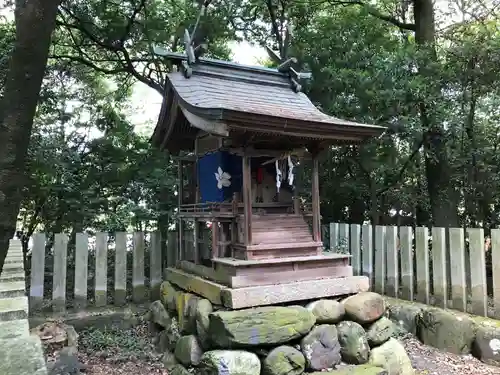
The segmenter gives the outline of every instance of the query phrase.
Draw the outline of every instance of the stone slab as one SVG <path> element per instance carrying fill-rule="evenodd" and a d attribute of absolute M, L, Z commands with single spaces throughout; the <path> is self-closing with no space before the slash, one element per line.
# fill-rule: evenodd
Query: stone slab
<path fill-rule="evenodd" d="M 25 294 L 25 285 L 24 281 L 4 281 L 0 282 L 0 298 L 4 298 L 24 296 Z"/>
<path fill-rule="evenodd" d="M 2 274 L 0 274 L 0 282 L 13 281 L 24 281 L 25 279 L 25 275 L 23 271 L 17 271 L 13 272 L 2 272 Z"/>
<path fill-rule="evenodd" d="M 29 336 L 29 324 L 27 319 L 19 319 L 21 320 L 0 321 L 0 340 L 2 339 L 13 338 L 23 336 Z"/>
<path fill-rule="evenodd" d="M 22 263 L 7 263 L 3 265 L 2 274 L 5 272 L 21 271 L 24 272 L 23 265 Z"/>
<path fill-rule="evenodd" d="M 27 319 L 28 315 L 28 298 L 25 296 L 21 297 L 6 298 L 0 299 L 0 321 L 6 321 L 20 319 Z"/>
<path fill-rule="evenodd" d="M 301 281 L 290 283 L 233 289 L 227 288 L 221 291 L 221 297 L 224 306 L 234 309 L 238 309 L 258 306 L 262 306 L 325 298 L 354 294 L 360 292 L 368 291 L 370 286 L 369 278 L 364 276 L 352 276 L 348 277 L 316 280 Z"/>
<path fill-rule="evenodd" d="M 28 336 L 12 339 L 8 339 L 0 340 L 0 374 L 5 375 L 47 375 L 47 371 L 43 354 L 41 343 L 39 338 L 35 336 Z"/>

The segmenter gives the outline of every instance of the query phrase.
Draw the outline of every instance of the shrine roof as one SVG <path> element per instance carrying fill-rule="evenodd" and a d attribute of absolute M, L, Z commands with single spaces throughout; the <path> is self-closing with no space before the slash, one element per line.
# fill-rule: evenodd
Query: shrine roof
<path fill-rule="evenodd" d="M 186 132 L 196 133 L 188 128 L 177 117 L 175 122 L 170 125 L 178 127 L 167 131 L 170 121 L 176 110 L 172 106 L 176 103 L 180 108 L 184 119 L 193 127 L 200 129 L 196 122 L 212 122 L 223 127 L 223 135 L 229 136 L 234 131 L 245 131 L 294 137 L 348 142 L 356 143 L 380 134 L 387 128 L 381 126 L 365 124 L 344 120 L 321 112 L 300 89 L 301 73 L 297 73 L 293 69 L 285 71 L 264 67 L 243 65 L 230 62 L 204 58 L 200 58 L 188 67 L 190 73 L 186 74 L 186 56 L 181 54 L 165 53 L 167 58 L 180 66 L 181 70 L 167 74 L 166 93 L 153 142 L 169 148 L 169 144 L 176 143 L 189 137 Z M 172 139 L 165 139 L 165 135 Z"/>

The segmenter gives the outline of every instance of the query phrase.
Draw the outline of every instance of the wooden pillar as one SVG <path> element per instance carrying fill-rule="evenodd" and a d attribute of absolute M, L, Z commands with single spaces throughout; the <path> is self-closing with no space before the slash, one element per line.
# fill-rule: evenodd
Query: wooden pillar
<path fill-rule="evenodd" d="M 219 223 L 215 218 L 212 222 L 212 254 L 211 258 L 213 259 L 215 258 L 219 258 L 220 254 L 219 253 Z"/>
<path fill-rule="evenodd" d="M 242 187 L 244 210 L 244 244 L 249 246 L 252 242 L 252 205 L 251 182 L 251 175 L 250 160 L 251 160 L 249 156 L 242 156 L 242 166 L 243 182 Z"/>
<path fill-rule="evenodd" d="M 179 218 L 178 223 L 178 255 L 177 260 L 184 260 L 184 223 L 182 218 Z M 178 160 L 178 178 L 179 182 L 178 189 L 178 209 L 180 214 L 180 208 L 183 203 L 184 190 L 183 173 L 183 165 L 182 160 Z"/>
<path fill-rule="evenodd" d="M 319 183 L 319 166 L 318 153 L 314 153 L 312 161 L 313 162 L 312 175 L 312 207 L 313 223 L 312 227 L 313 231 L 313 241 L 321 241 L 321 234 L 320 211 Z"/>

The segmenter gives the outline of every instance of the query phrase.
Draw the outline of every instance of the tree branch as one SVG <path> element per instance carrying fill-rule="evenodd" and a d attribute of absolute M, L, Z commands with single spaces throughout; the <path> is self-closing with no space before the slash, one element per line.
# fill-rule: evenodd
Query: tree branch
<path fill-rule="evenodd" d="M 328 0 L 328 3 L 334 5 L 357 5 L 363 8 L 371 15 L 379 19 L 389 23 L 401 29 L 415 31 L 417 26 L 413 23 L 407 23 L 399 21 L 397 18 L 384 14 L 374 7 L 362 1 L 355 0 L 351 1 L 347 0 Z"/>
<path fill-rule="evenodd" d="M 85 26 L 85 22 L 70 10 L 66 7 L 62 6 L 60 8 L 70 17 L 76 21 L 74 23 L 67 22 L 63 16 L 63 20 L 58 20 L 57 24 L 69 30 L 76 30 L 78 31 L 100 48 L 116 54 L 117 58 L 117 63 L 121 64 L 123 68 L 109 69 L 101 68 L 89 61 L 80 57 L 75 57 L 72 59 L 106 74 L 113 74 L 121 72 L 127 72 L 139 81 L 154 89 L 161 94 L 164 92 L 162 84 L 140 74 L 136 69 L 134 65 L 134 61 L 127 50 L 124 46 L 125 34 L 119 42 L 106 42 L 99 39 L 89 28 Z M 138 10 L 134 11 L 126 26 L 126 30 L 129 30 L 127 34 L 129 34 L 136 17 L 142 8 Z M 139 7 L 145 5 L 146 0 L 141 0 Z M 79 50 L 80 54 L 83 54 L 83 51 Z M 97 28 L 95 25 L 92 26 Z"/>

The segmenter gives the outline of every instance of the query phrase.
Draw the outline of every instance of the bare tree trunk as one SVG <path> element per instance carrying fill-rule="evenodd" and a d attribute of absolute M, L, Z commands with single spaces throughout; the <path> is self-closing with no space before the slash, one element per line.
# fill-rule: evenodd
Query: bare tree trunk
<path fill-rule="evenodd" d="M 0 270 L 2 269 L 10 240 L 14 234 L 20 205 L 25 177 L 25 161 L 35 113 L 42 81 L 46 67 L 52 32 L 55 27 L 55 21 L 60 0 L 17 0 L 15 12 L 16 36 L 13 52 L 10 58 L 9 66 L 2 103 L 2 118 L 0 122 L 0 138 L 1 142 L 0 153 Z"/>
<path fill-rule="evenodd" d="M 440 97 L 439 87 L 434 87 L 435 93 L 428 101 L 423 97 L 420 106 L 420 119 L 425 138 L 425 165 L 429 198 L 430 199 L 432 216 L 434 225 L 441 227 L 458 226 L 458 197 L 451 183 L 451 172 L 446 147 L 444 129 L 435 111 L 435 107 L 432 103 L 433 99 Z M 433 0 L 413 0 L 415 23 L 415 39 L 421 50 L 426 52 L 426 59 L 419 62 L 419 74 L 431 81 L 436 78 L 433 66 L 437 64 L 437 56 L 435 46 L 435 24 Z"/>

